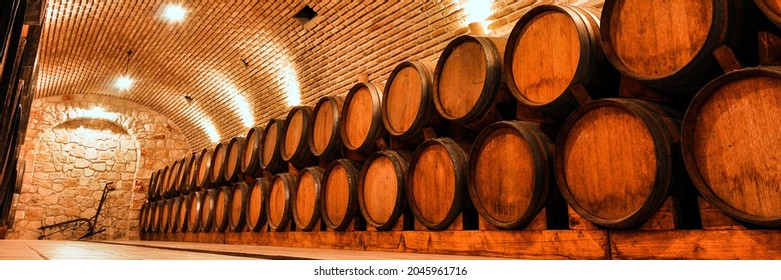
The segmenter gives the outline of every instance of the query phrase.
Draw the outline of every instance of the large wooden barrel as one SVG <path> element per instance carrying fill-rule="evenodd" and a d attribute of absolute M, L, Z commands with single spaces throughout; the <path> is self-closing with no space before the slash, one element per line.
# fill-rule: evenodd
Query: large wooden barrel
<path fill-rule="evenodd" d="M 244 154 L 245 140 L 244 136 L 236 136 L 231 139 L 228 144 L 226 149 L 226 157 L 224 178 L 226 182 L 235 182 L 240 180 L 242 158 Z"/>
<path fill-rule="evenodd" d="M 198 190 L 197 173 L 198 175 L 200 165 L 198 159 L 199 153 L 192 153 L 189 157 L 187 171 L 186 176 L 184 181 L 185 187 L 185 193 L 190 193 Z"/>
<path fill-rule="evenodd" d="M 217 207 L 217 195 L 220 190 L 212 188 L 205 191 L 202 196 L 202 201 L 200 209 L 200 228 L 202 232 L 212 232 L 216 227 L 215 225 L 216 215 L 215 211 Z"/>
<path fill-rule="evenodd" d="M 347 96 L 344 101 L 341 115 L 340 132 L 343 143 L 346 148 L 367 155 L 377 150 L 376 140 L 385 134 L 385 130 L 382 122 L 381 111 L 381 104 L 383 96 L 381 85 L 367 82 L 354 85 L 349 91 Z"/>
<path fill-rule="evenodd" d="M 217 143 L 214 148 L 213 152 L 211 156 L 211 172 L 209 175 L 209 180 L 211 181 L 212 187 L 217 188 L 221 187 L 225 182 L 225 171 L 227 163 L 227 153 L 226 155 L 227 145 L 224 143 Z"/>
<path fill-rule="evenodd" d="M 247 227 L 253 232 L 259 232 L 265 227 L 267 214 L 266 212 L 269 194 L 270 182 L 265 178 L 258 178 L 256 182 L 250 187 L 246 209 Z"/>
<path fill-rule="evenodd" d="M 455 123 L 475 131 L 479 131 L 484 127 L 503 118 L 496 106 L 500 103 L 510 102 L 514 104 L 515 100 L 507 88 L 502 72 L 505 47 L 507 39 L 500 37 L 487 37 L 464 35 L 452 40 L 444 49 L 437 63 L 433 79 L 434 87 L 433 96 L 435 107 L 442 117 Z"/>
<path fill-rule="evenodd" d="M 168 190 L 168 186 L 167 182 L 169 181 L 170 175 L 170 166 L 165 166 L 161 171 L 158 181 L 158 185 L 156 189 L 156 196 L 158 200 L 164 199 L 166 194 Z"/>
<path fill-rule="evenodd" d="M 341 231 L 346 230 L 355 217 L 359 215 L 359 208 L 357 199 L 358 187 L 360 180 L 360 170 L 358 164 L 346 159 L 340 159 L 331 162 L 327 167 L 323 175 L 321 209 L 323 220 L 327 227 L 337 231 Z"/>
<path fill-rule="evenodd" d="M 723 72 L 718 65 L 712 53 L 720 45 L 728 45 L 738 52 L 746 33 L 743 29 L 743 0 L 670 1 L 664 0 L 639 1 L 635 0 L 605 1 L 602 12 L 601 23 L 602 44 L 606 55 L 615 68 L 625 75 L 661 91 L 669 93 L 671 97 L 681 99 L 690 99 L 703 85 Z"/>
<path fill-rule="evenodd" d="M 324 169 L 319 167 L 309 167 L 301 170 L 298 179 L 297 186 L 291 200 L 291 205 L 292 215 L 298 229 L 305 231 L 310 231 L 314 229 L 317 224 L 321 219 L 321 211 L 322 189 L 321 185 Z"/>
<path fill-rule="evenodd" d="M 171 219 L 172 199 L 163 199 L 159 201 L 158 206 L 158 223 L 157 232 L 162 233 L 167 233 L 169 229 Z"/>
<path fill-rule="evenodd" d="M 311 152 L 309 148 L 308 143 L 310 137 L 308 133 L 313 113 L 312 108 L 307 106 L 296 106 L 291 108 L 284 122 L 282 133 L 283 137 L 281 142 L 280 153 L 282 159 L 291 163 L 297 166 L 307 166 L 313 164 L 316 159 Z"/>
<path fill-rule="evenodd" d="M 467 183 L 468 154 L 461 144 L 449 138 L 438 138 L 426 141 L 416 150 L 410 162 L 409 171 L 406 181 L 406 190 L 409 206 L 417 220 L 429 229 L 440 230 L 448 228 L 470 203 L 469 199 Z"/>
<path fill-rule="evenodd" d="M 230 225 L 230 211 L 232 195 L 232 188 L 228 186 L 224 186 L 218 189 L 214 189 L 217 191 L 216 196 L 216 203 L 214 206 L 214 226 L 216 231 L 221 233 L 226 231 Z"/>
<path fill-rule="evenodd" d="M 171 198 L 175 196 L 177 191 L 176 186 L 177 178 L 181 171 L 181 163 L 179 160 L 175 160 L 171 165 L 168 171 L 169 174 L 167 176 L 165 198 Z"/>
<path fill-rule="evenodd" d="M 230 200 L 229 217 L 230 225 L 229 230 L 233 232 L 240 232 L 244 230 L 247 219 L 246 214 L 247 205 L 249 200 L 249 186 L 244 182 L 238 182 L 233 184 L 232 196 Z"/>
<path fill-rule="evenodd" d="M 471 150 L 468 173 L 470 198 L 479 215 L 490 223 L 500 228 L 509 229 L 522 228 L 532 221 L 546 203 L 550 192 L 556 191 L 553 176 L 553 160 L 554 144 L 537 123 L 517 121 L 508 121 L 492 124 L 480 134 Z"/>
<path fill-rule="evenodd" d="M 148 201 L 143 204 L 141 209 L 140 210 L 139 221 L 140 219 L 139 228 L 139 230 L 141 234 L 149 232 L 147 230 L 148 228 L 150 215 L 149 214 L 152 209 L 151 208 L 151 202 L 148 202 Z"/>
<path fill-rule="evenodd" d="M 730 216 L 757 225 L 771 227 L 781 227 L 781 178 L 778 174 L 781 163 L 781 149 L 777 148 L 781 140 L 781 67 L 759 67 L 744 69 L 732 72 L 718 78 L 707 85 L 698 93 L 690 105 L 683 122 L 682 141 L 683 153 L 686 167 L 695 185 L 704 198 Z"/>
<path fill-rule="evenodd" d="M 196 191 L 191 193 L 189 201 L 189 205 L 188 223 L 187 227 L 191 233 L 197 232 L 201 231 L 201 224 L 203 204 L 204 191 Z"/>
<path fill-rule="evenodd" d="M 180 231 L 179 230 L 183 225 L 184 220 L 180 218 L 183 200 L 181 196 L 177 196 L 173 198 L 172 197 L 171 216 L 169 230 L 172 234 Z"/>
<path fill-rule="evenodd" d="M 159 221 L 158 214 L 158 201 L 152 201 L 150 203 L 148 215 L 147 224 L 145 228 L 147 233 L 153 233 L 157 231 L 158 225 L 158 219 Z"/>
<path fill-rule="evenodd" d="M 263 146 L 262 147 L 260 157 L 260 164 L 262 168 L 274 173 L 284 171 L 286 167 L 285 162 L 282 160 L 280 152 L 281 142 L 283 139 L 282 128 L 283 130 L 284 121 L 279 119 L 271 119 L 265 128 L 262 141 Z"/>
<path fill-rule="evenodd" d="M 384 126 L 390 134 L 405 139 L 416 139 L 421 137 L 423 128 L 430 126 L 442 120 L 433 103 L 432 93 L 433 89 L 433 72 L 436 66 L 436 62 L 410 61 L 403 61 L 391 73 L 385 86 L 382 104 L 382 118 Z"/>
<path fill-rule="evenodd" d="M 510 91 L 520 102 L 557 119 L 564 119 L 580 105 L 569 87 L 580 82 L 585 87 L 595 100 L 618 92 L 604 89 L 602 84 L 617 84 L 618 76 L 606 58 L 602 50 L 599 26 L 598 11 L 573 6 L 555 5 L 542 5 L 529 10 L 515 25 L 508 39 L 503 63 L 507 68 L 504 73 Z"/>
<path fill-rule="evenodd" d="M 269 194 L 267 217 L 268 224 L 272 230 L 279 231 L 285 231 L 290 223 L 291 217 L 291 199 L 297 184 L 296 177 L 289 173 L 280 173 L 272 176 Z"/>
<path fill-rule="evenodd" d="M 405 182 L 412 153 L 408 151 L 385 150 L 376 153 L 368 158 L 362 169 L 358 191 L 358 201 L 362 215 L 368 224 L 380 230 L 392 229 L 403 213 L 406 207 Z"/>
<path fill-rule="evenodd" d="M 325 96 L 318 101 L 313 111 L 312 123 L 309 127 L 309 137 L 308 139 L 310 151 L 316 156 L 327 159 L 333 159 L 339 155 L 343 145 L 340 132 L 341 113 L 343 106 L 343 98 L 339 96 Z"/>
<path fill-rule="evenodd" d="M 213 149 L 203 148 L 198 154 L 198 166 L 196 176 L 196 182 L 198 188 L 204 190 L 208 188 L 211 188 L 212 184 L 210 179 L 210 175 L 212 172 L 212 162 L 211 158 L 213 153 Z"/>
<path fill-rule="evenodd" d="M 640 226 L 658 210 L 671 191 L 679 189 L 686 175 L 678 146 L 680 137 L 680 118 L 662 107 L 651 102 L 627 99 L 603 99 L 589 103 L 575 111 L 564 124 L 557 139 L 555 155 L 555 168 L 557 183 L 568 205 L 584 218 L 598 225 L 610 228 L 631 228 Z"/>
<path fill-rule="evenodd" d="M 153 201 L 157 199 L 157 193 L 158 179 L 160 172 L 160 170 L 159 170 L 152 172 L 152 173 L 150 177 L 148 190 L 147 194 L 147 198 L 151 201 Z"/>
<path fill-rule="evenodd" d="M 777 0 L 753 0 L 756 4 L 765 15 L 779 28 L 781 28 L 781 3 Z"/>
<path fill-rule="evenodd" d="M 190 221 L 189 216 L 191 211 L 190 208 L 192 204 L 191 201 L 194 195 L 192 193 L 190 194 L 183 195 L 178 198 L 179 200 L 178 212 L 176 220 L 177 220 L 177 228 L 179 232 L 183 233 L 191 230 L 189 227 Z"/>
<path fill-rule="evenodd" d="M 181 194 L 190 193 L 190 183 L 189 179 L 190 171 L 192 163 L 192 159 L 193 157 L 189 155 L 185 155 L 180 161 L 181 162 L 180 169 L 177 182 L 177 192 Z"/>
<path fill-rule="evenodd" d="M 249 176 L 258 177 L 262 175 L 262 169 L 260 165 L 260 150 L 262 147 L 263 127 L 252 127 L 247 133 L 245 137 L 245 146 L 243 150 L 241 169 L 242 172 Z"/>

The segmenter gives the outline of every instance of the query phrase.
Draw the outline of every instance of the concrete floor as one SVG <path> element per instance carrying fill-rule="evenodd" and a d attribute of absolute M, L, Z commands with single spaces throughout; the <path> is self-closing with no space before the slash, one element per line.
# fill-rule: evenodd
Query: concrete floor
<path fill-rule="evenodd" d="M 145 241 L 77 241 L 37 240 L 0 240 L 0 260 L 256 260 L 260 259 L 279 260 L 414 260 L 418 259 L 429 260 L 440 260 L 491 259 L 491 258 L 425 254 L 374 252 L 327 249 L 317 249 L 259 246 L 197 243 Z"/>

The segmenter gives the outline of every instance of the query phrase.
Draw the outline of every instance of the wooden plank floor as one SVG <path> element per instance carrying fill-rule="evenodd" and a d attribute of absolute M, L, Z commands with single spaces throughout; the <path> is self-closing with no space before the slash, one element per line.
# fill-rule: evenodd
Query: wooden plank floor
<path fill-rule="evenodd" d="M 496 259 L 494 258 L 472 257 L 445 255 L 380 252 L 353 251 L 347 250 L 295 248 L 264 246 L 217 244 L 177 242 L 139 241 L 66 241 L 44 240 L 0 240 L 0 260 L 236 260 L 259 259 L 282 260 L 317 260 L 321 259 L 334 260 L 383 260 L 387 259 L 398 260 L 407 260 L 424 259 L 428 260 L 469 259 Z"/>

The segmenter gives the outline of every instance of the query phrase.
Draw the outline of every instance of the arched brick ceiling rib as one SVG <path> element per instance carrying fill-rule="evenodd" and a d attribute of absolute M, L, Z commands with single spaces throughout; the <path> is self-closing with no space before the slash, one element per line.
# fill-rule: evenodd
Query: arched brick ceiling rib
<path fill-rule="evenodd" d="M 41 41 L 36 98 L 67 94 L 95 94 L 127 99 L 147 106 L 167 116 L 181 128 L 195 150 L 212 145 L 203 127 L 213 123 L 223 140 L 247 132 L 232 96 L 241 95 L 249 105 L 254 125 L 263 125 L 272 117 L 283 117 L 289 109 L 285 100 L 284 79 L 285 68 L 291 68 L 299 80 L 302 104 L 312 105 L 323 95 L 345 94 L 359 73 L 369 73 L 372 81 L 383 82 L 395 65 L 405 59 L 437 59 L 441 51 L 452 38 L 467 32 L 463 11 L 457 1 L 275 1 L 240 0 L 232 1 L 161 1 L 49 0 Z M 564 2 L 599 5 L 601 1 L 498 1 L 493 1 L 490 30 L 496 35 L 506 34 L 521 15 L 535 5 Z M 165 3 L 181 3 L 189 10 L 184 22 L 169 24 L 160 17 Z M 137 81 L 129 91 L 120 91 L 113 87 L 114 80 L 125 72 L 126 50 L 133 50 L 128 72 Z M 304 28 L 290 17 L 305 5 L 311 6 L 319 15 Z M 185 99 L 185 94 L 194 98 L 189 104 Z M 246 67 L 241 59 L 249 63 Z"/>

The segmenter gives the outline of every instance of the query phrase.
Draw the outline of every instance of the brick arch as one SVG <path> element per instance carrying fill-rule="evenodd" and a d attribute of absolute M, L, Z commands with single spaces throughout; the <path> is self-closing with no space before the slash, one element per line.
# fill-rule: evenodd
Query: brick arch
<path fill-rule="evenodd" d="M 35 151 L 42 142 L 41 137 L 47 132 L 62 124 L 83 119 L 101 119 L 112 123 L 125 130 L 137 143 L 136 147 L 138 152 L 134 177 L 131 181 L 133 194 L 129 214 L 130 232 L 124 239 L 138 239 L 137 219 L 140 207 L 146 199 L 146 193 L 151 173 L 181 158 L 190 152 L 190 144 L 179 128 L 165 116 L 147 107 L 125 99 L 98 95 L 61 95 L 35 99 L 32 104 L 30 120 L 20 155 L 25 161 L 24 182 L 19 204 L 31 203 L 30 199 L 33 195 L 30 191 L 35 173 Z M 21 223 L 9 232 L 9 238 L 31 238 L 30 230 L 35 230 L 40 225 Z M 83 113 L 98 107 L 113 115 L 103 118 Z M 25 212 L 17 212 L 17 220 L 23 219 Z"/>

